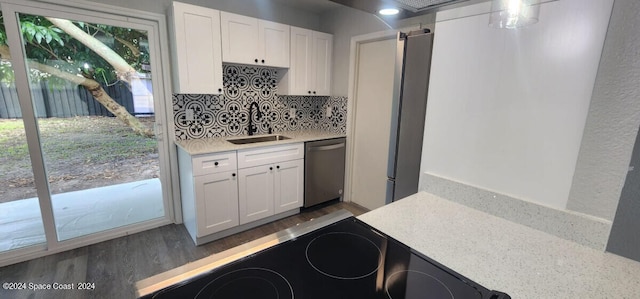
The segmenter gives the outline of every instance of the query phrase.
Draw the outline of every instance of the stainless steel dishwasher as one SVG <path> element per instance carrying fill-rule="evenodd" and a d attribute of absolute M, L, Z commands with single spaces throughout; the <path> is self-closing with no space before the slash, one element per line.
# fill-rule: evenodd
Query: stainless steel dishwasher
<path fill-rule="evenodd" d="M 338 198 L 342 196 L 344 184 L 345 164 L 346 138 L 336 138 L 334 139 L 322 140 L 305 143 L 305 165 L 304 188 L 304 207 L 309 207 L 324 202 Z"/>

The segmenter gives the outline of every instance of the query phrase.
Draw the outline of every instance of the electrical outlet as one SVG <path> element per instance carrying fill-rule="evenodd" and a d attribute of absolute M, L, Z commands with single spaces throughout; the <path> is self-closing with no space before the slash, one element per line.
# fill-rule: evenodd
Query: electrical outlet
<path fill-rule="evenodd" d="M 186 120 L 189 121 L 193 121 L 194 119 L 194 110 L 192 109 L 186 109 Z"/>
<path fill-rule="evenodd" d="M 332 107 L 330 106 L 328 106 L 326 110 L 326 117 L 331 117 L 332 115 Z"/>
<path fill-rule="evenodd" d="M 296 113 L 296 108 L 290 108 L 290 113 L 289 113 L 291 117 L 295 117 Z"/>

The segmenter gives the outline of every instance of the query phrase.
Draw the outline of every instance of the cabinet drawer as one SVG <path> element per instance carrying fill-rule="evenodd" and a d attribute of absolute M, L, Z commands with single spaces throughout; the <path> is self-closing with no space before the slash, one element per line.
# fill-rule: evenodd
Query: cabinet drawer
<path fill-rule="evenodd" d="M 265 147 L 256 149 L 238 150 L 238 168 L 244 168 L 275 163 L 304 158 L 304 147 L 303 143 L 298 143 L 294 144 L 290 144 Z"/>
<path fill-rule="evenodd" d="M 237 165 L 236 152 L 229 152 L 214 154 L 197 156 L 192 158 L 193 168 L 193 176 L 196 176 L 233 170 L 237 169 Z"/>

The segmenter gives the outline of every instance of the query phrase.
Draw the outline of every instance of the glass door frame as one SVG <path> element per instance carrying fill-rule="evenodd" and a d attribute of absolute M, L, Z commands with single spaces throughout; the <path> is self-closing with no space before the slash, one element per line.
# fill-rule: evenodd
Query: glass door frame
<path fill-rule="evenodd" d="M 173 141 L 173 124 L 169 64 L 169 52 L 165 19 L 163 15 L 125 9 L 97 3 L 78 2 L 57 4 L 24 0 L 0 0 L 0 5 L 3 15 L 11 57 L 26 136 L 45 233 L 46 242 L 6 252 L 0 254 L 0 266 L 6 265 L 95 243 L 173 223 L 181 220 L 179 202 L 174 198 L 178 191 L 178 178 L 171 175 L 177 167 L 176 151 Z M 63 241 L 58 241 L 49 184 L 47 179 L 35 112 L 32 101 L 31 92 L 19 25 L 17 18 L 18 13 L 49 16 L 90 23 L 101 23 L 115 26 L 146 30 L 149 34 L 148 38 L 151 63 L 152 69 L 157 70 L 153 73 L 154 84 L 152 84 L 156 119 L 154 129 L 157 139 L 164 210 L 164 217 Z"/>

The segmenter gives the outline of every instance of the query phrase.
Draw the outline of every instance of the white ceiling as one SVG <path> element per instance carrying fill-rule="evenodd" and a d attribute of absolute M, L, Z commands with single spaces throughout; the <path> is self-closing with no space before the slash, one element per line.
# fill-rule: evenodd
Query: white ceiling
<path fill-rule="evenodd" d="M 332 2 L 328 0 L 271 0 L 274 2 L 278 3 L 298 9 L 314 13 L 320 14 L 338 7 L 341 7 L 342 5 Z"/>
<path fill-rule="evenodd" d="M 399 16 L 399 19 L 415 16 L 428 13 L 432 13 L 439 10 L 463 6 L 487 1 L 489 0 L 338 0 L 338 2 L 344 2 L 355 9 L 359 9 L 371 13 L 378 10 L 382 3 L 396 3 L 396 7 L 403 8 L 404 14 Z M 339 7 L 344 7 L 343 5 L 329 0 L 270 0 L 276 3 L 316 14 L 321 14 Z M 256 1 L 264 1 L 262 0 L 253 0 Z"/>

